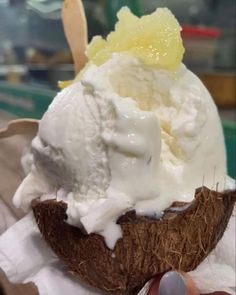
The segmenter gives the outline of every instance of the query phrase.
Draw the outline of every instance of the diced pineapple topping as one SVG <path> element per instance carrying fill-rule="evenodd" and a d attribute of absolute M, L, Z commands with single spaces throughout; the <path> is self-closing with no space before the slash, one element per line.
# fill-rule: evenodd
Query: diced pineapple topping
<path fill-rule="evenodd" d="M 184 54 L 184 49 L 180 32 L 181 28 L 178 22 L 169 9 L 165 8 L 160 8 L 150 15 L 142 16 L 141 18 L 137 17 L 131 12 L 129 8 L 125 7 L 118 12 L 118 21 L 115 27 L 115 30 L 108 35 L 106 40 L 99 36 L 94 37 L 87 49 L 88 63 L 85 67 L 77 76 L 74 81 L 79 81 L 82 75 L 86 70 L 90 64 L 101 65 L 111 58 L 112 53 L 117 52 L 126 52 L 139 58 L 148 65 L 162 69 L 173 70 L 177 69 L 181 62 Z M 67 81 L 65 84 L 61 83 L 61 88 L 68 86 Z"/>
<path fill-rule="evenodd" d="M 73 80 L 67 80 L 63 81 L 58 81 L 58 87 L 61 89 L 63 89 L 69 86 L 73 83 Z"/>
<path fill-rule="evenodd" d="M 181 63 L 184 51 L 180 32 L 181 28 L 178 22 L 168 8 L 159 8 L 153 13 L 140 18 L 135 16 L 127 7 L 120 9 L 118 16 L 119 21 L 118 21 L 115 27 L 115 31 L 110 33 L 105 40 L 100 37 L 94 37 L 87 49 L 87 55 L 90 61 L 98 66 L 106 62 L 114 52 L 127 52 L 139 58 L 144 62 L 149 65 L 164 69 L 175 70 Z"/>

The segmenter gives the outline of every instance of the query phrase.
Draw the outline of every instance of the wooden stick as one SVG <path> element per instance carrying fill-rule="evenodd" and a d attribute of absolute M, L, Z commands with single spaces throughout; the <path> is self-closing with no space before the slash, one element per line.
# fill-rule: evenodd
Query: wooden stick
<path fill-rule="evenodd" d="M 31 135 L 32 137 L 35 136 L 38 130 L 38 120 L 32 119 L 16 119 L 18 120 L 13 120 L 8 123 L 6 127 L 0 129 L 0 139 L 10 137 L 19 134 Z"/>
<path fill-rule="evenodd" d="M 75 70 L 76 74 L 84 67 L 87 61 L 87 58 L 85 54 L 86 49 L 88 42 L 87 22 L 82 1 L 80 0 L 65 0 L 62 9 L 62 17 L 64 28 L 65 34 L 71 50 L 74 62 Z"/>

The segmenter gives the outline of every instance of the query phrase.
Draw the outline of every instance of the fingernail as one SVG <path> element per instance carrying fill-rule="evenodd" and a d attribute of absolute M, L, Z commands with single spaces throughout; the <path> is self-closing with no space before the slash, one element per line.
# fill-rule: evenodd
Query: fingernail
<path fill-rule="evenodd" d="M 185 279 L 180 273 L 174 271 L 170 271 L 163 276 L 160 282 L 159 290 L 159 294 L 162 295 L 187 295 L 187 288 L 186 284 Z"/>

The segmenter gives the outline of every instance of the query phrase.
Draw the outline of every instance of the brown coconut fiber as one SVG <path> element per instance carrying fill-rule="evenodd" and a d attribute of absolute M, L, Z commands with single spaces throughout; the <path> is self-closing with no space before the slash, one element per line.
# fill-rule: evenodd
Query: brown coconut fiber
<path fill-rule="evenodd" d="M 65 203 L 52 200 L 42 202 L 34 201 L 32 205 L 35 217 L 42 235 L 58 257 L 65 263 L 71 273 L 91 285 L 111 294 L 136 294 L 149 279 L 158 274 L 173 269 L 187 272 L 195 269 L 216 246 L 218 242 L 222 237 L 232 213 L 236 199 L 236 191 L 227 191 L 223 193 L 215 192 L 204 187 L 196 190 L 195 199 L 185 210 L 178 212 L 168 209 L 161 220 L 152 219 L 147 217 L 137 216 L 134 211 L 128 212 L 117 221 L 122 226 L 123 238 L 118 241 L 113 251 L 107 247 L 102 236 L 95 234 L 86 235 L 79 228 L 69 225 L 66 221 L 67 217 L 66 212 L 67 207 Z"/>

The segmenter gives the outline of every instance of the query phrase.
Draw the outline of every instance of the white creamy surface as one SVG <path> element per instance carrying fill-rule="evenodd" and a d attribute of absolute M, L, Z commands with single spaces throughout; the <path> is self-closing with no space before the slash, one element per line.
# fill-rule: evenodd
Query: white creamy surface
<path fill-rule="evenodd" d="M 124 54 L 114 54 L 110 60 L 100 67 L 93 65 L 88 68 L 81 81 L 68 87 L 58 94 L 41 120 L 38 135 L 32 142 L 32 150 L 34 159 L 31 171 L 17 191 L 14 197 L 14 203 L 18 206 L 28 207 L 31 200 L 37 197 L 54 198 L 65 201 L 67 205 L 68 222 L 77 226 L 83 226 L 88 233 L 97 232 L 105 237 L 108 247 L 113 248 L 118 238 L 122 236 L 121 228 L 116 224 L 117 217 L 134 208 L 138 214 L 159 214 L 176 200 L 189 201 L 193 199 L 195 189 L 203 185 L 213 189 L 223 190 L 226 182 L 226 164 L 223 134 L 216 107 L 211 97 L 199 79 L 182 65 L 177 72 L 154 69 L 146 66 L 135 58 Z"/>

